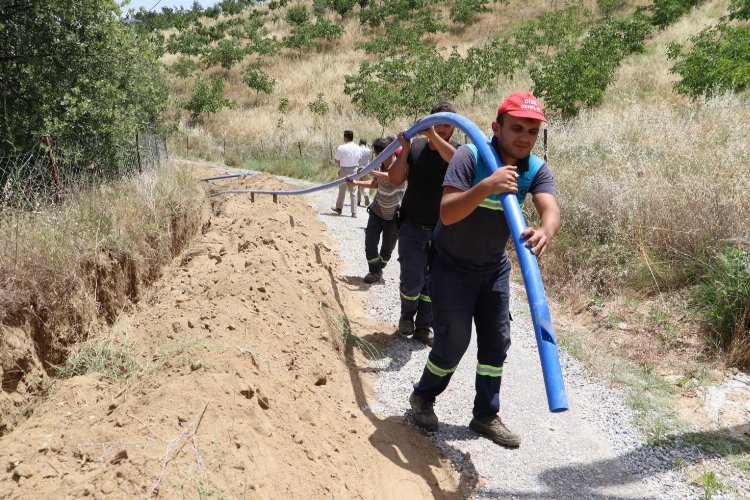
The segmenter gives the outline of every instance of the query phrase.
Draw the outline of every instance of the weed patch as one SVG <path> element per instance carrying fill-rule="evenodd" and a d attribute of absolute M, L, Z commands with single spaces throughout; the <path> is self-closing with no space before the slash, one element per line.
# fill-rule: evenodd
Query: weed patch
<path fill-rule="evenodd" d="M 98 373 L 113 381 L 118 381 L 130 378 L 140 367 L 128 345 L 120 346 L 109 340 L 84 342 L 76 346 L 68 356 L 63 364 L 55 368 L 56 375 L 64 379 L 92 373 Z"/>
<path fill-rule="evenodd" d="M 719 255 L 715 262 L 708 266 L 707 271 L 694 291 L 695 302 L 703 312 L 710 327 L 708 341 L 715 349 L 726 354 L 728 364 L 740 367 L 750 367 L 750 252 L 742 248 L 729 248 Z"/>

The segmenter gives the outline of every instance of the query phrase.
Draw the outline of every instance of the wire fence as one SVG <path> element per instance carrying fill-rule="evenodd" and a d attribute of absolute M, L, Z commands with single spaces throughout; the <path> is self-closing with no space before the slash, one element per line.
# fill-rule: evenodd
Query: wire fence
<path fill-rule="evenodd" d="M 7 208 L 35 209 L 53 203 L 63 202 L 72 190 L 85 186 L 95 186 L 111 180 L 136 174 L 158 168 L 169 158 L 165 139 L 147 132 L 137 132 L 130 143 L 119 146 L 82 144 L 71 147 L 55 147 L 54 138 L 44 137 L 34 149 L 21 153 L 5 153 L 0 150 L 0 210 Z"/>

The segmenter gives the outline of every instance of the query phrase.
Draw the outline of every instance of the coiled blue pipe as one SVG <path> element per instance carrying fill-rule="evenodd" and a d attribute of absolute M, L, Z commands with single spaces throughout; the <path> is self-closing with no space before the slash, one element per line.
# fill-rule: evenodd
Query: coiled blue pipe
<path fill-rule="evenodd" d="M 563 381 L 558 350 L 537 259 L 521 238 L 521 233 L 527 228 L 515 193 L 505 193 L 500 195 L 520 265 L 531 313 L 542 369 L 549 410 L 556 413 L 568 410 L 568 403 Z M 404 138 L 411 139 L 421 131 L 435 125 L 450 124 L 462 130 L 473 142 L 486 165 L 494 172 L 501 163 L 496 151 L 490 147 L 484 134 L 474 123 L 462 116 L 454 113 L 436 113 L 423 118 L 404 133 Z M 333 187 L 346 182 L 346 177 L 325 184 L 301 190 L 281 191 L 259 190 L 228 190 L 215 194 L 250 193 L 286 195 L 306 194 Z M 375 168 L 394 153 L 399 146 L 398 141 L 394 141 L 361 171 L 348 177 L 352 179 L 362 177 Z"/>

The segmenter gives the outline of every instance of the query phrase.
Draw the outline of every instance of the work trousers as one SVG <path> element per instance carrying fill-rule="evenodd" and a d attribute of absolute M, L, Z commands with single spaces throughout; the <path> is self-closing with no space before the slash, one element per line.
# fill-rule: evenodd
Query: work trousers
<path fill-rule="evenodd" d="M 349 183 L 344 183 L 338 186 L 338 196 L 336 202 L 335 207 L 340 210 L 343 208 L 344 200 L 346 191 L 348 190 L 350 198 L 351 214 L 356 216 L 357 200 L 356 199 L 358 188 L 355 184 Z M 357 167 L 340 167 L 339 172 L 339 178 L 347 177 L 357 171 Z"/>
<path fill-rule="evenodd" d="M 371 208 L 368 207 L 369 217 L 365 233 L 365 252 L 370 273 L 379 273 L 385 265 L 390 259 L 398 238 L 398 232 L 395 220 L 386 220 L 377 215 Z M 380 241 L 380 251 L 378 251 L 378 244 Z"/>
<path fill-rule="evenodd" d="M 434 318 L 434 343 L 420 381 L 415 385 L 415 392 L 424 399 L 432 401 L 445 390 L 470 342 L 473 320 L 476 327 L 478 352 L 475 385 L 476 392 L 473 410 L 474 417 L 485 422 L 499 414 L 500 403 L 499 393 L 504 363 L 510 343 L 509 284 L 510 262 L 507 258 L 501 269 L 487 274 L 471 274 L 449 266 L 438 255 L 432 262 L 430 285 Z"/>
<path fill-rule="evenodd" d="M 365 202 L 365 206 L 370 206 L 370 195 L 369 197 L 370 188 L 358 187 L 357 196 L 357 206 L 361 205 L 363 195 L 364 196 Z M 358 167 L 357 172 L 361 171 L 365 167 Z"/>
<path fill-rule="evenodd" d="M 401 319 L 414 319 L 416 328 L 428 328 L 432 326 L 432 311 L 431 300 L 428 290 L 429 279 L 428 264 L 430 245 L 433 232 L 433 226 L 422 226 L 404 219 L 399 230 L 398 245 L 400 268 Z"/>

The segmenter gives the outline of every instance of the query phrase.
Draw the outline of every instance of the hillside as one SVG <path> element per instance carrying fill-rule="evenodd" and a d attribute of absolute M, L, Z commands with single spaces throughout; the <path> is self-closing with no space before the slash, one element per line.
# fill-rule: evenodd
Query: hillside
<path fill-rule="evenodd" d="M 663 351 L 678 351 L 680 359 L 665 363 L 665 374 L 682 375 L 697 363 L 715 364 L 717 353 L 731 365 L 745 368 L 750 360 L 744 349 L 747 325 L 738 324 L 735 345 L 729 332 L 718 334 L 703 319 L 718 305 L 692 304 L 693 290 L 710 276 L 728 274 L 721 266 L 735 244 L 721 242 L 739 242 L 740 262 L 748 261 L 747 249 L 740 243 L 749 240 L 750 202 L 744 193 L 750 191 L 750 177 L 747 173 L 750 101 L 743 92 L 693 99 L 675 92 L 673 86 L 680 76 L 669 72 L 675 62 L 667 57 L 671 42 L 689 44 L 691 36 L 717 23 L 729 11 L 728 1 L 712 0 L 699 5 L 645 36 L 642 49 L 622 58 L 599 105 L 583 108 L 575 118 L 550 113 L 547 154 L 557 180 L 564 226 L 543 266 L 548 290 L 576 313 L 594 311 L 592 319 L 603 336 L 622 335 L 614 326 L 622 322 L 631 326 L 630 331 L 649 336 L 651 349 L 643 349 L 636 338 L 617 342 L 637 361 L 663 365 Z M 383 126 L 360 110 L 344 92 L 345 75 L 355 75 L 361 61 L 379 59 L 355 46 L 383 32 L 361 25 L 356 9 L 342 20 L 343 37 L 313 50 L 291 51 L 257 59 L 276 83 L 270 95 L 252 91 L 242 82 L 240 63 L 228 70 L 212 67 L 207 73 L 227 80 L 227 94 L 238 106 L 208 114 L 195 121 L 183 119 L 171 145 L 176 154 L 221 161 L 231 165 L 308 178 L 329 178 L 333 173 L 329 158 L 343 128 L 355 130 L 355 137 L 373 138 L 411 125 L 411 118 L 398 118 Z M 436 11 L 446 23 L 446 30 L 425 35 L 424 41 L 463 56 L 469 51 L 569 4 L 534 4 L 513 1 L 487 4 L 488 12 L 478 14 L 467 25 L 448 22 L 448 6 L 441 3 Z M 520 68 L 509 78 L 501 77 L 487 90 L 461 92 L 455 100 L 458 111 L 487 130 L 499 101 L 512 90 L 531 88 L 534 84 L 527 68 Z M 289 31 L 283 7 L 268 27 L 268 36 L 284 37 Z M 597 22 L 602 22 L 602 1 L 579 4 Z M 618 16 L 632 15 L 636 8 L 651 5 L 646 2 L 625 2 L 614 13 Z M 193 79 L 177 80 L 177 100 L 185 96 Z M 726 310 L 740 321 L 743 312 Z M 748 311 L 748 296 L 738 298 Z M 167 55 L 164 62 L 171 65 L 176 56 Z M 709 289 L 733 285 L 706 284 Z M 325 113 L 312 105 L 325 104 Z M 736 175 L 722 174 L 729 167 Z"/>

